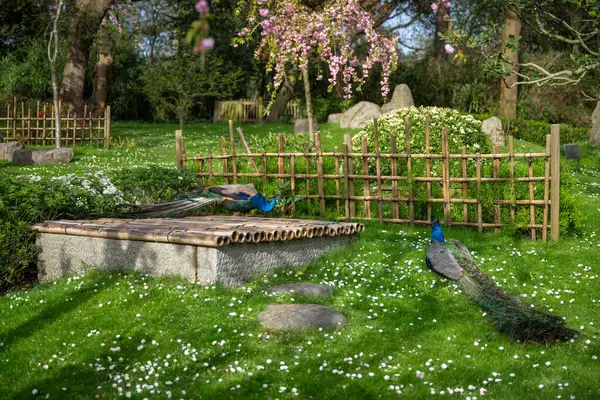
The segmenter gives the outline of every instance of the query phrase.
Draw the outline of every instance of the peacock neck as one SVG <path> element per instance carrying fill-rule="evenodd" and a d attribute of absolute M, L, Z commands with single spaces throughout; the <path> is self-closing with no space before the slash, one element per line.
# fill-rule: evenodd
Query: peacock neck
<path fill-rule="evenodd" d="M 440 243 L 446 242 L 443 234 L 442 227 L 437 222 L 432 226 L 431 242 L 436 241 Z"/>
<path fill-rule="evenodd" d="M 265 199 L 265 197 L 260 194 L 258 194 L 253 196 L 250 200 L 250 201 L 254 207 L 264 212 L 268 212 L 272 211 L 275 206 L 276 202 L 275 199 L 269 202 Z"/>

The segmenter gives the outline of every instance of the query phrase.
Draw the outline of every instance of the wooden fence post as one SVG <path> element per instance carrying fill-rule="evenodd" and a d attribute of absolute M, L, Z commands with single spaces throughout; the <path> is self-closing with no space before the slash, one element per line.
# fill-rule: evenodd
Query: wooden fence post
<path fill-rule="evenodd" d="M 109 148 L 110 138 L 110 127 L 111 115 L 110 106 L 106 106 L 105 111 L 104 132 L 104 149 L 108 149 Z"/>
<path fill-rule="evenodd" d="M 326 207 L 324 190 L 323 183 L 323 176 L 324 172 L 323 167 L 323 160 L 321 144 L 321 139 L 320 132 L 316 131 L 315 134 L 315 145 L 317 156 L 317 164 L 318 186 L 318 192 L 320 203 L 320 217 L 323 218 L 325 217 L 325 209 Z"/>
<path fill-rule="evenodd" d="M 231 150 L 232 169 L 233 177 L 233 183 L 237 185 L 237 164 L 236 159 L 235 142 L 233 126 L 233 121 L 229 119 L 230 146 Z"/>
<path fill-rule="evenodd" d="M 182 146 L 183 142 L 183 139 L 182 130 L 176 130 L 176 166 L 179 170 L 183 168 L 183 156 L 182 158 L 183 150 Z"/>
<path fill-rule="evenodd" d="M 558 242 L 560 230 L 559 216 L 560 212 L 560 124 L 553 124 L 551 128 L 551 184 L 551 239 Z"/>
<path fill-rule="evenodd" d="M 347 149 L 347 153 L 353 153 L 352 140 L 352 134 L 344 134 L 344 145 Z M 353 179 L 348 179 L 347 192 L 349 196 L 355 196 L 355 187 Z M 356 204 L 353 199 L 349 204 L 349 217 L 356 217 Z M 352 159 L 348 157 L 347 170 L 347 175 L 353 175 L 353 166 Z"/>

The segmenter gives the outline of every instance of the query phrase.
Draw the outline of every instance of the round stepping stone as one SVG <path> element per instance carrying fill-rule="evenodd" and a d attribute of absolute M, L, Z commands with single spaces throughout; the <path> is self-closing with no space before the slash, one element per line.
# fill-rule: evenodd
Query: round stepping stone
<path fill-rule="evenodd" d="M 262 325 L 267 328 L 276 330 L 295 329 L 316 328 L 314 327 L 329 328 L 347 325 L 347 321 L 343 314 L 326 306 L 315 304 L 273 304 L 267 306 L 266 311 L 260 313 L 258 317 Z"/>
<path fill-rule="evenodd" d="M 271 292 L 288 293 L 292 293 L 307 296 L 326 296 L 332 294 L 333 290 L 332 286 L 316 284 L 308 283 L 289 283 L 275 286 L 270 288 Z"/>

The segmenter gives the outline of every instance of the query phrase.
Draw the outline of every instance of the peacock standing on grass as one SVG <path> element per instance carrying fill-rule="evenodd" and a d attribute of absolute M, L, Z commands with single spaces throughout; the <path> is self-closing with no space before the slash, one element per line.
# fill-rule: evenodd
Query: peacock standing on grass
<path fill-rule="evenodd" d="M 236 213 L 244 213 L 256 209 L 260 210 L 267 213 L 273 210 L 274 206 L 282 201 L 278 194 L 270 201 L 257 191 L 253 184 L 233 184 L 229 185 L 213 186 L 204 188 L 204 190 L 196 195 L 189 196 L 182 199 L 164 203 L 149 205 L 138 206 L 132 205 L 124 205 L 126 211 L 117 215 L 118 217 L 141 218 L 170 218 L 194 216 L 204 214 L 213 207 L 222 207 L 227 210 Z"/>
<path fill-rule="evenodd" d="M 458 281 L 464 293 L 487 313 L 498 331 L 509 336 L 513 341 L 545 343 L 549 344 L 554 342 L 568 340 L 579 335 L 578 331 L 565 327 L 563 319 L 537 310 L 507 294 L 486 274 L 480 270 L 467 248 L 457 240 L 451 238 L 448 243 L 445 239 L 438 219 L 433 219 L 432 224 L 432 230 L 431 241 L 427 251 L 426 262 L 430 269 L 445 278 Z"/>

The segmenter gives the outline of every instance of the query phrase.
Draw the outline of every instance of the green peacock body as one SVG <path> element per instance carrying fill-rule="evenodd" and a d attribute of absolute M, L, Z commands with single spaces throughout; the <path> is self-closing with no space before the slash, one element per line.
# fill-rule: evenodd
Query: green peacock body
<path fill-rule="evenodd" d="M 201 192 L 181 199 L 169 202 L 157 204 L 139 206 L 135 205 L 123 205 L 125 211 L 117 215 L 118 217 L 135 218 L 177 218 L 202 215 L 208 213 L 212 208 L 221 207 L 233 213 L 244 213 L 256 209 L 266 212 L 270 212 L 280 200 L 278 196 L 269 201 L 255 189 L 254 185 L 250 184 L 233 184 L 231 185 L 226 185 L 207 187 Z"/>
<path fill-rule="evenodd" d="M 491 319 L 496 329 L 516 341 L 524 342 L 550 343 L 572 339 L 579 335 L 578 331 L 565 327 L 563 318 L 539 311 L 509 295 L 496 285 L 494 281 L 479 268 L 467 248 L 457 240 L 452 239 L 445 241 L 439 221 L 433 220 L 432 237 L 427 253 L 426 261 L 429 268 L 438 274 L 445 278 L 458 281 L 464 293 L 484 310 Z"/>

